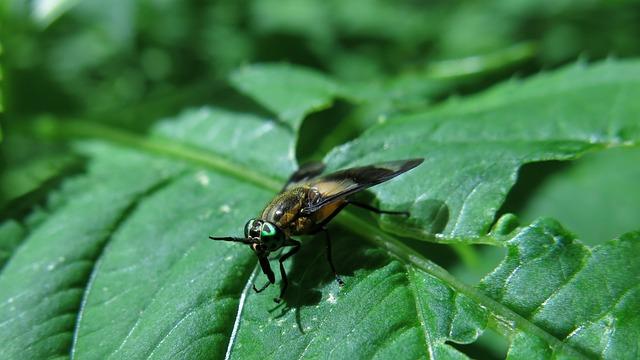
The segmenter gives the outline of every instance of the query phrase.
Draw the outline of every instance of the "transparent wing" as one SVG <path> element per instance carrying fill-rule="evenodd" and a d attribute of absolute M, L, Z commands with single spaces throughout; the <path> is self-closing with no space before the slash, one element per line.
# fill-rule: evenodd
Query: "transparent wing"
<path fill-rule="evenodd" d="M 280 192 L 282 193 L 289 189 L 307 182 L 320 174 L 324 171 L 325 167 L 324 163 L 318 162 L 312 162 L 304 165 L 300 167 L 297 171 L 292 174 Z"/>
<path fill-rule="evenodd" d="M 310 188 L 308 202 L 305 207 L 300 210 L 307 214 L 313 213 L 325 205 L 338 200 L 369 187 L 385 182 L 401 174 L 414 168 L 422 163 L 424 159 L 409 159 L 380 163 L 372 165 L 341 170 L 333 173 L 306 180 L 301 184 Z"/>

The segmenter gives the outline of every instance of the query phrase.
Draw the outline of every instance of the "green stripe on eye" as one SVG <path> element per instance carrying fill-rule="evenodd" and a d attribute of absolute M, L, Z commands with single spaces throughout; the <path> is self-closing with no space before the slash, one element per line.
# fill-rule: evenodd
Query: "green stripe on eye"
<path fill-rule="evenodd" d="M 271 236 L 275 235 L 275 229 L 272 225 L 265 223 L 263 226 L 261 233 L 262 236 Z"/>

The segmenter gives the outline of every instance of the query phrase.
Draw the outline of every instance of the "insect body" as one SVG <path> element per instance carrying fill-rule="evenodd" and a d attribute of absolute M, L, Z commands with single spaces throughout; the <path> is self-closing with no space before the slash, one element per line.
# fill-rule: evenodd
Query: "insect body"
<path fill-rule="evenodd" d="M 284 247 L 291 248 L 279 257 L 279 261 L 282 284 L 279 298 L 273 299 L 278 303 L 286 291 L 288 283 L 283 261 L 295 254 L 300 248 L 300 243 L 291 236 L 314 234 L 323 231 L 326 237 L 327 259 L 337 281 L 340 285 L 344 284 L 335 269 L 331 255 L 331 241 L 326 227 L 327 223 L 347 205 L 352 204 L 379 213 L 408 215 L 408 212 L 383 211 L 367 205 L 351 201 L 348 197 L 354 193 L 389 180 L 421 164 L 424 159 L 412 159 L 387 162 L 361 167 L 350 168 L 325 175 L 319 176 L 324 169 L 323 164 L 315 163 L 303 167 L 293 174 L 280 193 L 265 208 L 259 217 L 248 221 L 244 227 L 244 238 L 232 237 L 218 237 L 210 236 L 211 239 L 238 242 L 246 244 L 256 253 L 263 272 L 269 280 L 262 288 L 253 287 L 256 292 L 260 292 L 276 281 L 267 256 L 272 252 Z"/>

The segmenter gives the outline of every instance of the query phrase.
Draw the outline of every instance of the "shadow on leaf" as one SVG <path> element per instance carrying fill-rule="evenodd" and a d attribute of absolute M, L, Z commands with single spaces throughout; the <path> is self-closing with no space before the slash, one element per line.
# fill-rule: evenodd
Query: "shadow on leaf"
<path fill-rule="evenodd" d="M 300 323 L 299 311 L 304 306 L 314 306 L 321 302 L 323 295 L 331 288 L 340 288 L 336 282 L 326 257 L 326 241 L 323 234 L 318 234 L 313 236 L 303 237 L 301 250 L 291 260 L 291 264 L 287 272 L 289 280 L 289 286 L 283 298 L 283 303 L 276 306 L 269 311 L 274 313 L 279 309 L 276 318 L 282 317 L 291 309 L 295 310 L 298 327 L 303 334 L 303 327 Z M 333 259 L 337 271 L 344 281 L 346 287 L 350 286 L 350 280 L 357 276 L 358 271 L 378 269 L 389 263 L 390 259 L 383 251 L 369 247 L 363 240 L 337 226 L 330 227 Z"/>

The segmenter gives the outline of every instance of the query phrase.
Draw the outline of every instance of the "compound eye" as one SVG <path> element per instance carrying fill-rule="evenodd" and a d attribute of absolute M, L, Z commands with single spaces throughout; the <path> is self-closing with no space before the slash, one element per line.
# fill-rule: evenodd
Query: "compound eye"
<path fill-rule="evenodd" d="M 261 235 L 264 236 L 268 237 L 269 236 L 273 236 L 276 234 L 276 230 L 275 226 L 269 223 L 264 223 L 262 228 Z"/>
<path fill-rule="evenodd" d="M 254 220 L 253 219 L 249 221 L 248 221 L 245 226 L 244 231 L 245 238 L 248 238 L 250 230 L 251 230 L 254 224 Z"/>

